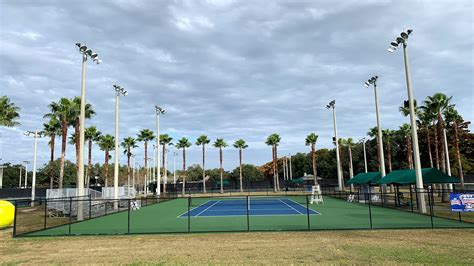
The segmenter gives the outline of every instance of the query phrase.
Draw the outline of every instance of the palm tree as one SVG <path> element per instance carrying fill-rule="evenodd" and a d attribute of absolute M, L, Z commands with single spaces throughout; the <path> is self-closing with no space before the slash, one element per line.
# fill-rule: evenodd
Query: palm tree
<path fill-rule="evenodd" d="M 318 185 L 317 176 L 316 157 L 316 144 L 318 137 L 319 136 L 314 133 L 310 133 L 306 138 L 305 141 L 305 145 L 307 146 L 311 145 L 312 163 L 313 172 L 314 180 L 314 184 L 317 185 Z"/>
<path fill-rule="evenodd" d="M 446 172 L 445 159 L 444 145 L 443 128 L 444 130 L 442 113 L 451 106 L 450 103 L 452 97 L 448 97 L 442 93 L 436 93 L 432 96 L 428 96 L 424 102 L 427 109 L 431 110 L 432 113 L 436 114 L 438 122 L 438 133 L 440 146 L 441 156 L 441 168 L 443 172 Z"/>
<path fill-rule="evenodd" d="M 222 148 L 226 147 L 228 146 L 226 142 L 223 139 L 217 138 L 213 145 L 214 147 L 219 148 L 220 168 L 220 193 L 222 193 L 224 192 L 223 187 L 223 166 L 222 168 L 223 159 Z"/>
<path fill-rule="evenodd" d="M 145 180 L 149 180 L 148 179 L 148 173 L 147 169 L 148 155 L 147 151 L 148 147 L 148 142 L 153 140 L 155 137 L 153 131 L 152 131 L 148 129 L 142 129 L 138 135 L 137 133 L 137 140 L 141 142 L 144 142 L 145 157 L 144 158 L 144 170 L 145 168 L 144 174 Z M 145 187 L 147 186 L 146 181 L 145 182 Z"/>
<path fill-rule="evenodd" d="M 83 166 L 79 166 L 79 157 L 80 147 L 79 143 L 80 127 L 80 120 L 81 102 L 81 98 L 79 97 L 74 97 L 71 102 L 72 102 L 71 117 L 69 123 L 71 124 L 69 125 L 74 127 L 74 137 L 76 152 L 76 165 L 77 171 L 79 171 L 79 167 L 85 167 Z M 91 104 L 87 103 L 86 102 L 85 109 L 85 117 L 86 119 L 90 119 L 94 114 L 95 116 L 95 112 L 92 108 Z M 77 177 L 79 177 L 79 174 L 77 174 Z"/>
<path fill-rule="evenodd" d="M 272 133 L 274 134 L 269 135 L 265 143 L 272 146 L 272 157 L 273 165 L 274 185 L 274 192 L 277 192 L 279 189 L 279 184 L 277 158 L 277 147 L 281 139 L 281 137 L 276 133 Z"/>
<path fill-rule="evenodd" d="M 19 114 L 20 108 L 10 101 L 10 100 L 7 96 L 3 96 L 1 97 L 0 98 L 0 126 L 11 127 L 15 126 L 20 124 L 15 120 L 20 117 Z"/>
<path fill-rule="evenodd" d="M 239 173 L 240 179 L 240 192 L 243 192 L 243 184 L 242 165 L 243 149 L 247 148 L 248 146 L 245 141 L 246 140 L 240 139 L 236 141 L 235 141 L 233 145 L 235 148 L 239 149 L 239 165 L 240 169 Z"/>
<path fill-rule="evenodd" d="M 61 124 L 61 136 L 62 140 L 61 155 L 60 167 L 59 172 L 59 177 L 58 188 L 61 189 L 63 188 L 64 169 L 66 148 L 67 144 L 67 132 L 72 113 L 73 103 L 69 99 L 65 98 L 61 98 L 58 102 L 52 102 L 49 106 L 50 112 L 43 117 L 48 118 L 57 117 Z"/>
<path fill-rule="evenodd" d="M 195 144 L 199 146 L 202 145 L 202 158 L 203 182 L 203 192 L 206 193 L 206 189 L 205 170 L 205 145 L 210 143 L 210 139 L 205 135 L 202 135 L 198 137 Z"/>
<path fill-rule="evenodd" d="M 58 133 L 59 135 L 61 131 L 61 125 L 59 121 L 56 117 L 51 117 L 50 121 L 48 123 L 44 123 L 43 126 L 43 131 L 46 136 L 50 136 L 51 140 L 50 138 L 49 144 L 51 149 L 50 163 L 49 168 L 50 166 L 50 189 L 53 189 L 54 177 L 54 155 L 55 139 Z"/>
<path fill-rule="evenodd" d="M 407 148 L 407 160 L 409 167 L 409 169 L 414 169 L 413 164 L 412 147 L 411 132 L 411 128 L 410 124 L 404 123 L 399 128 L 399 130 L 402 135 L 405 139 L 405 143 Z"/>
<path fill-rule="evenodd" d="M 164 174 L 165 170 L 165 158 L 166 146 L 169 145 L 174 145 L 170 142 L 174 139 L 167 134 L 161 134 L 159 138 L 160 141 L 159 141 L 162 146 L 162 153 L 163 171 Z M 163 181 L 163 193 L 166 193 L 166 182 Z"/>
<path fill-rule="evenodd" d="M 183 177 L 182 196 L 186 195 L 185 194 L 185 190 L 186 174 L 186 148 L 192 147 L 191 146 L 192 144 L 187 138 L 183 137 L 176 143 L 175 147 L 183 150 L 182 157 L 183 155 L 183 169 L 182 173 Z"/>
<path fill-rule="evenodd" d="M 128 138 L 124 138 L 123 143 L 122 141 L 121 146 L 125 149 L 123 153 L 127 155 L 127 182 L 128 190 L 130 187 L 130 175 L 131 177 L 130 168 L 130 163 L 132 154 L 131 150 L 138 147 L 137 142 L 134 138 L 130 137 L 126 137 Z"/>
<path fill-rule="evenodd" d="M 430 166 L 432 168 L 434 167 L 433 162 L 432 152 L 431 148 L 431 144 L 430 129 L 429 130 L 430 125 L 434 119 L 434 117 L 432 113 L 427 109 L 423 106 L 420 107 L 421 111 L 418 116 L 419 120 L 418 121 L 419 127 L 424 129 L 426 134 L 426 140 L 428 151 Z"/>
<path fill-rule="evenodd" d="M 85 129 L 85 141 L 88 141 L 88 162 L 86 180 L 86 187 L 88 188 L 90 184 L 91 173 L 92 163 L 92 146 L 93 142 L 97 142 L 99 141 L 101 136 L 101 132 L 97 130 L 98 129 L 94 126 Z"/>
<path fill-rule="evenodd" d="M 101 150 L 105 151 L 105 161 L 104 165 L 105 171 L 105 187 L 109 186 L 108 185 L 108 162 L 111 157 L 108 153 L 112 150 L 114 150 L 114 145 L 115 141 L 114 137 L 108 134 L 107 134 L 100 137 L 99 146 Z"/>
<path fill-rule="evenodd" d="M 460 115 L 458 113 L 454 108 L 455 107 L 448 107 L 444 112 L 445 118 L 448 126 L 449 124 L 453 128 L 454 134 L 454 145 L 456 150 L 456 154 L 458 165 L 458 171 L 461 182 L 461 189 L 464 189 L 464 180 L 462 164 L 460 153 L 459 142 L 459 128 L 458 130 L 459 123 L 462 119 Z"/>
<path fill-rule="evenodd" d="M 353 177 L 353 171 L 352 152 L 352 147 L 356 146 L 355 145 L 352 138 L 347 138 L 349 139 L 341 139 L 341 145 L 347 147 L 348 152 L 349 164 L 349 174 L 351 180 Z M 351 184 L 351 188 L 352 190 L 354 189 L 353 184 Z"/>

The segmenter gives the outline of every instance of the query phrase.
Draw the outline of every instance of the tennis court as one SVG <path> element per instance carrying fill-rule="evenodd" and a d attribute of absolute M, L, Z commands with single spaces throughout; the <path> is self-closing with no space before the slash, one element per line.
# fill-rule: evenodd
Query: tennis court
<path fill-rule="evenodd" d="M 108 214 L 104 216 L 57 226 L 57 220 L 66 218 L 54 218 L 40 219 L 33 232 L 31 225 L 32 221 L 31 213 L 17 216 L 17 234 L 21 236 L 87 235 L 137 234 L 156 233 L 220 232 L 227 231 L 280 231 L 303 230 L 326 230 L 416 228 L 474 228 L 474 223 L 465 222 L 404 211 L 400 210 L 354 202 L 327 196 L 324 197 L 324 204 L 309 204 L 306 195 L 287 195 L 289 196 L 257 197 L 211 197 L 179 198 L 146 206 L 136 210 L 122 209 L 123 211 Z"/>
<path fill-rule="evenodd" d="M 318 212 L 307 207 L 289 198 L 245 198 L 233 199 L 228 199 L 210 200 L 189 211 L 186 212 L 179 216 L 181 218 L 187 218 L 188 216 L 195 217 L 209 217 L 232 216 L 244 216 L 248 215 L 253 216 L 264 216 L 287 215 L 310 215 L 319 214 Z"/>

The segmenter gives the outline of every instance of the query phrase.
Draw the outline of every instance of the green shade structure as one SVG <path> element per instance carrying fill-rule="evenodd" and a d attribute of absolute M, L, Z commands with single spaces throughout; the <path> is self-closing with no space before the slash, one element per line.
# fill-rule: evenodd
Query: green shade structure
<path fill-rule="evenodd" d="M 345 183 L 347 184 L 362 185 L 371 184 L 375 184 L 381 179 L 381 175 L 380 172 L 370 172 L 366 173 L 360 173 Z"/>
<path fill-rule="evenodd" d="M 286 182 L 293 184 L 299 184 L 304 183 L 304 179 L 302 178 L 299 178 L 295 179 L 289 180 Z"/>
<path fill-rule="evenodd" d="M 377 182 L 380 184 L 416 184 L 416 177 L 415 170 L 394 170 L 382 179 Z M 423 168 L 422 171 L 423 183 L 426 184 L 456 183 L 460 183 L 459 179 L 448 175 L 435 168 Z"/>

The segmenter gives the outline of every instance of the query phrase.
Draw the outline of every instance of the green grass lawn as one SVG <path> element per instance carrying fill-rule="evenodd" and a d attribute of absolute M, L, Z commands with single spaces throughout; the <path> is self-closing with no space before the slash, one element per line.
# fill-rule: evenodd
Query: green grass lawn
<path fill-rule="evenodd" d="M 68 235 L 70 230 L 72 235 L 109 234 L 126 234 L 128 230 L 128 219 L 130 218 L 130 233 L 136 234 L 145 233 L 181 233 L 188 232 L 188 218 L 177 218 L 188 210 L 188 201 L 185 197 L 144 207 L 139 210 L 130 212 L 130 217 L 126 211 L 72 224 L 70 228 L 66 225 L 27 234 L 33 236 Z M 250 216 L 247 224 L 247 216 L 217 217 L 190 217 L 190 232 L 235 231 L 247 231 L 249 225 L 250 230 L 260 231 L 295 230 L 308 230 L 308 215 L 289 215 L 287 216 Z M 324 197 L 324 204 L 316 205 L 310 205 L 310 208 L 320 213 L 319 215 L 309 215 L 309 228 L 313 230 L 324 229 L 370 229 L 369 207 L 367 204 L 349 203 L 343 200 L 328 197 Z M 371 206 L 372 224 L 373 229 L 394 228 L 431 228 L 431 217 L 414 213 L 380 207 Z M 433 226 L 441 228 L 447 227 L 474 228 L 474 224 L 433 217 Z M 305 196 L 289 196 L 286 197 L 306 206 Z"/>

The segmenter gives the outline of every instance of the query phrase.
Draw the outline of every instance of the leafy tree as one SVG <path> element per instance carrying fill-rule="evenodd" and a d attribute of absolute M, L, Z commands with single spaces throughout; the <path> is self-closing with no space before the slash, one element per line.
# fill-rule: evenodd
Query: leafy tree
<path fill-rule="evenodd" d="M 242 152 L 244 148 L 245 150 L 248 146 L 244 140 L 242 139 L 238 139 L 240 140 L 235 141 L 233 145 L 235 148 L 239 149 L 239 159 L 240 177 L 240 191 L 243 192 L 243 187 L 242 164 Z"/>
<path fill-rule="evenodd" d="M 259 168 L 251 164 L 243 164 L 240 166 L 235 168 L 232 172 L 230 176 L 231 178 L 235 180 L 239 179 L 240 181 L 240 176 L 243 176 L 243 179 L 247 181 L 263 181 L 264 177 L 263 173 L 259 170 Z"/>
<path fill-rule="evenodd" d="M 227 144 L 223 139 L 217 138 L 213 145 L 214 147 L 219 148 L 220 167 L 220 181 L 221 179 L 220 188 L 220 193 L 224 193 L 223 186 L 223 172 L 222 161 L 223 163 L 222 149 L 225 147 L 227 147 Z"/>
<path fill-rule="evenodd" d="M 0 126 L 11 127 L 15 126 L 20 124 L 15 120 L 19 119 L 20 115 L 19 114 L 20 108 L 10 101 L 10 100 L 7 96 L 3 96 L 1 97 L 0 98 Z"/>
<path fill-rule="evenodd" d="M 210 139 L 205 135 L 202 135 L 198 137 L 195 144 L 199 146 L 202 146 L 202 172 L 203 188 L 203 192 L 206 193 L 206 183 L 205 178 L 206 180 L 205 169 L 205 146 L 210 143 Z"/>

